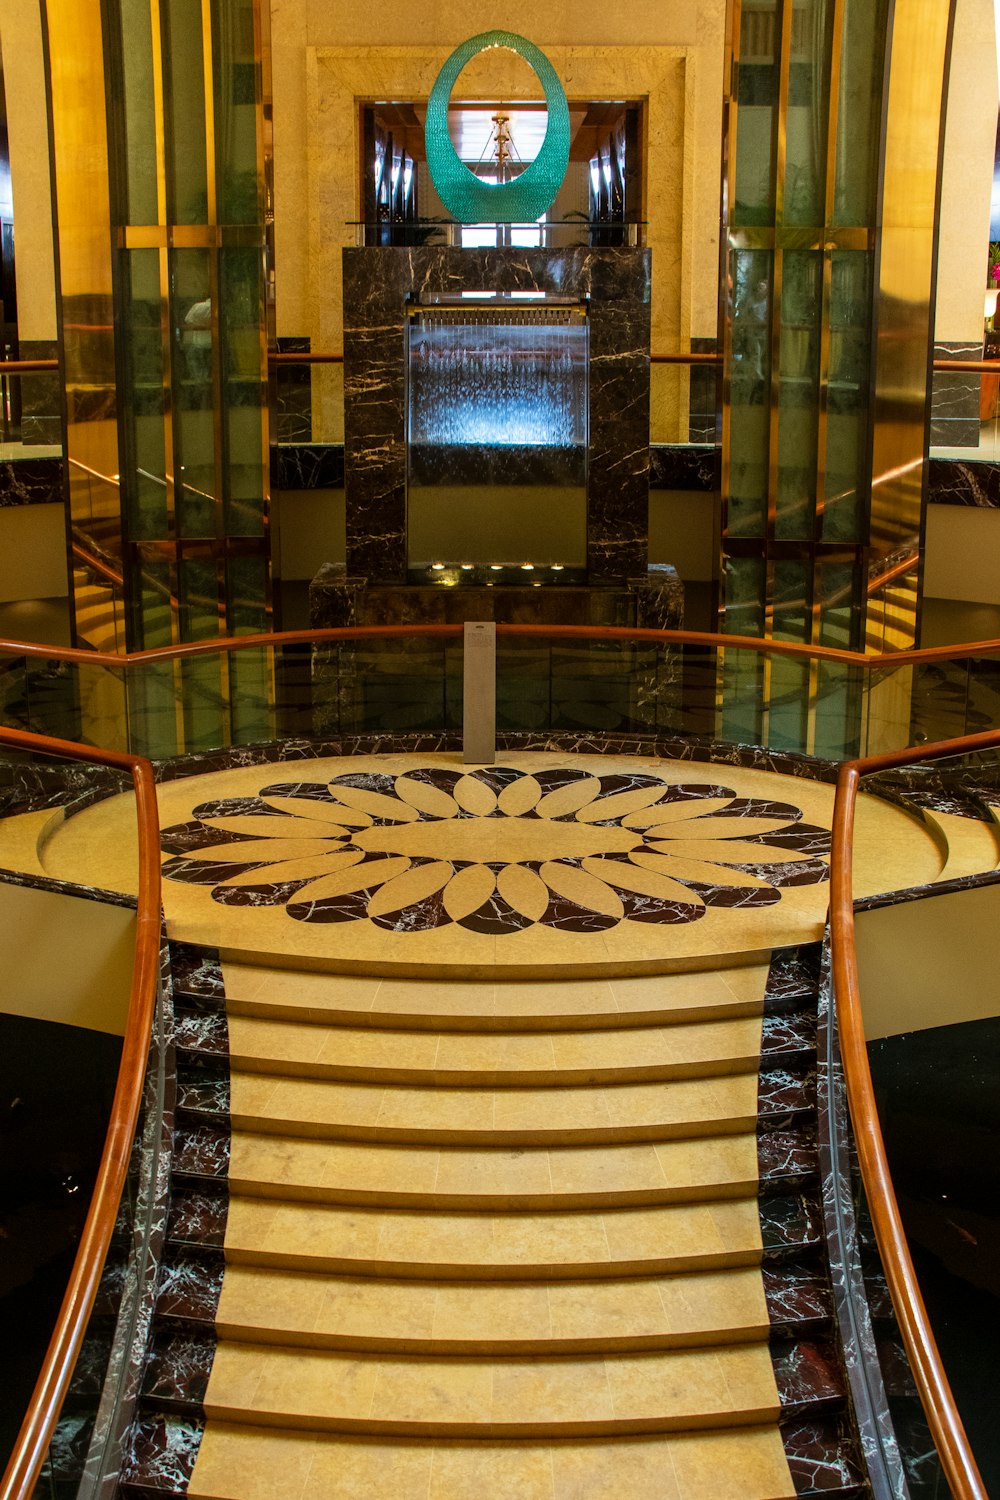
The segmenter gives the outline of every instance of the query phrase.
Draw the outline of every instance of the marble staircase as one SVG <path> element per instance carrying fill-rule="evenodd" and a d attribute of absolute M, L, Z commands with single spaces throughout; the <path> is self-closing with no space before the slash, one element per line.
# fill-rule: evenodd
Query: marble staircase
<path fill-rule="evenodd" d="M 265 1496 L 539 1496 L 750 1497 L 862 1492 L 836 1340 L 820 1233 L 815 1127 L 816 947 L 779 951 L 771 962 L 624 979 L 487 982 L 336 975 L 225 964 L 189 949 L 178 955 L 177 989 L 180 1087 L 174 1201 L 157 1323 L 126 1492 L 236 1500 Z"/>

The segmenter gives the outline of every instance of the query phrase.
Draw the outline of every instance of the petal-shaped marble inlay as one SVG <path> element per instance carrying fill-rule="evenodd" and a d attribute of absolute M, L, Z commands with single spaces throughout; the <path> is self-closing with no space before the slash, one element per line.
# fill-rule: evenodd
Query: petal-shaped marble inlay
<path fill-rule="evenodd" d="M 631 859 L 627 860 L 591 859 L 582 862 L 588 872 L 618 889 L 668 902 L 681 902 L 699 907 L 703 904 L 700 897 L 669 875 L 670 867 L 662 861 L 654 865 L 650 862 L 645 862 L 641 865 Z"/>
<path fill-rule="evenodd" d="M 826 880 L 829 836 L 789 803 L 742 797 L 718 783 L 672 783 L 644 772 L 600 774 L 564 766 L 529 774 L 506 766 L 463 771 L 431 765 L 399 773 L 351 771 L 328 782 L 272 782 L 255 795 L 204 802 L 187 821 L 163 832 L 164 877 L 210 888 L 211 898 L 229 906 L 283 906 L 294 920 L 308 922 L 371 921 L 381 928 L 407 933 L 457 923 L 471 931 L 503 937 L 538 923 L 572 933 L 602 932 L 620 922 L 683 923 L 699 920 L 713 907 L 771 904 L 782 899 L 782 889 Z"/>
<path fill-rule="evenodd" d="M 472 774 L 461 777 L 454 787 L 454 800 L 462 810 L 474 816 L 487 817 L 497 810 L 497 795 L 486 782 Z"/>
<path fill-rule="evenodd" d="M 792 863 L 804 860 L 806 856 L 790 849 L 771 849 L 765 844 L 754 844 L 737 838 L 701 840 L 694 835 L 694 825 L 688 825 L 692 831 L 692 838 L 676 838 L 662 841 L 649 839 L 647 847 L 663 857 L 673 859 L 696 859 L 725 865 L 773 863 L 777 864 Z"/>
<path fill-rule="evenodd" d="M 557 862 L 549 862 L 542 865 L 539 874 L 552 891 L 584 909 L 620 919 L 623 914 L 623 908 L 619 897 L 609 886 L 583 868 Z"/>
<path fill-rule="evenodd" d="M 535 810 L 539 817 L 552 818 L 564 817 L 577 812 L 591 802 L 599 795 L 601 788 L 599 779 L 592 777 L 585 777 L 578 781 L 567 783 L 545 794 L 538 803 Z"/>
<path fill-rule="evenodd" d="M 658 852 L 635 851 L 631 857 L 633 863 L 680 880 L 703 884 L 753 888 L 767 886 L 767 882 L 741 870 L 724 865 L 677 855 L 664 856 Z"/>
<path fill-rule="evenodd" d="M 747 817 L 738 819 L 707 816 L 690 816 L 683 819 L 673 819 L 644 829 L 645 837 L 661 839 L 729 840 L 736 838 L 745 839 L 755 835 L 765 835 L 784 830 L 788 825 L 785 819 Z"/>
<path fill-rule="evenodd" d="M 408 805 L 434 819 L 450 819 L 457 815 L 458 807 L 453 796 L 439 787 L 416 777 L 404 774 L 396 779 L 396 792 Z"/>
<path fill-rule="evenodd" d="M 588 807 L 581 809 L 577 816 L 580 821 L 593 822 L 614 820 L 619 821 L 629 814 L 659 801 L 665 795 L 666 787 L 663 783 L 656 786 L 645 787 L 619 792 L 597 800 Z"/>
<path fill-rule="evenodd" d="M 502 868 L 497 875 L 497 889 L 502 898 L 514 909 L 533 922 L 541 921 L 550 899 L 550 890 L 539 874 L 525 866 L 513 864 Z"/>
<path fill-rule="evenodd" d="M 475 912 L 489 900 L 497 886 L 497 878 L 494 872 L 483 864 L 470 864 L 454 873 L 444 893 L 444 907 L 452 921 L 459 921 Z"/>
<path fill-rule="evenodd" d="M 520 817 L 536 806 L 543 794 L 541 786 L 533 775 L 523 775 L 504 787 L 498 798 L 498 809 L 505 817 Z"/>
<path fill-rule="evenodd" d="M 418 905 L 443 888 L 455 872 L 449 863 L 440 861 L 413 867 L 382 885 L 372 896 L 369 902 L 368 913 L 372 918 Z"/>

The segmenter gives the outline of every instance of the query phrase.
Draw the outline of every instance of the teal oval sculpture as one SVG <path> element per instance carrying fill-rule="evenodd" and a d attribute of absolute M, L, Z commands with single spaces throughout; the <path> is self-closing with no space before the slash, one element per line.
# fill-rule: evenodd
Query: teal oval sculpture
<path fill-rule="evenodd" d="M 424 128 L 428 166 L 433 184 L 444 206 L 462 223 L 529 223 L 539 218 L 553 202 L 564 180 L 569 160 L 570 120 L 566 94 L 552 65 L 539 48 L 521 35 L 500 29 L 475 35 L 456 49 L 445 62 L 431 91 Z M 448 108 L 452 89 L 463 68 L 479 52 L 495 47 L 513 50 L 531 65 L 543 87 L 548 114 L 546 133 L 539 155 L 513 182 L 493 185 L 482 182 L 459 158 L 448 132 Z"/>

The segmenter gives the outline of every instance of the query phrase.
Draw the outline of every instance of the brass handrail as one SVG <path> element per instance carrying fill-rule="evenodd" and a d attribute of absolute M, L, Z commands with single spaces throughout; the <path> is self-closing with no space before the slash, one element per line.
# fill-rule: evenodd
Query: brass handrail
<path fill-rule="evenodd" d="M 634 627 L 521 624 L 497 622 L 497 636 L 567 639 L 620 640 L 738 650 L 832 662 L 867 670 L 959 659 L 1000 651 L 1000 638 L 913 650 L 868 653 L 767 638 L 722 633 Z M 263 647 L 385 638 L 426 637 L 458 638 L 463 634 L 462 624 L 414 624 L 336 627 L 213 637 L 186 643 L 131 652 L 116 653 L 0 638 L 0 655 L 21 656 L 115 669 L 168 660 Z"/>
<path fill-rule="evenodd" d="M 30 1403 L 0 1485 L 0 1500 L 27 1500 L 37 1484 L 85 1334 L 108 1251 L 132 1153 L 143 1088 L 159 975 L 161 918 L 158 819 L 152 766 L 143 758 L 0 727 L 0 745 L 113 767 L 131 773 L 135 793 L 139 840 L 139 875 L 134 959 L 127 1024 L 108 1129 L 92 1198 L 66 1291 Z"/>
<path fill-rule="evenodd" d="M 834 993 L 846 1089 L 861 1175 L 888 1287 L 913 1376 L 953 1500 L 989 1500 L 942 1363 L 914 1269 L 893 1186 L 875 1100 L 863 1024 L 854 930 L 852 887 L 853 826 L 858 786 L 862 776 L 922 761 L 1000 746 L 1000 730 L 846 762 L 840 768 L 835 797 L 830 868 L 830 933 Z"/>
<path fill-rule="evenodd" d="M 35 360 L 16 360 L 0 361 L 0 374 L 15 374 L 19 375 L 47 371 L 57 371 L 59 367 L 59 361 L 55 359 L 37 359 Z"/>

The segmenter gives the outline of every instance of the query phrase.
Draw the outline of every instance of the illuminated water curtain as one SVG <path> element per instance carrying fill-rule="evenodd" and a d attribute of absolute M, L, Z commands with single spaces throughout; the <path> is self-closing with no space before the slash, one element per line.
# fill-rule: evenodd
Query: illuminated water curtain
<path fill-rule="evenodd" d="M 587 382 L 587 324 L 576 313 L 535 310 L 515 312 L 496 312 L 454 317 L 427 311 L 411 319 L 409 353 L 410 442 L 419 445 L 574 448 L 586 445 Z"/>
<path fill-rule="evenodd" d="M 537 46 L 518 34 L 501 29 L 475 35 L 456 49 L 446 61 L 431 91 L 426 117 L 425 138 L 427 161 L 432 182 L 444 206 L 462 223 L 533 223 L 550 207 L 562 185 L 568 166 L 571 132 L 567 97 L 553 66 Z M 475 55 L 491 48 L 511 49 L 529 63 L 542 84 L 548 113 L 546 133 L 538 155 L 515 180 L 507 183 L 486 183 L 459 159 L 448 130 L 448 112 L 451 93 L 460 72 Z"/>

